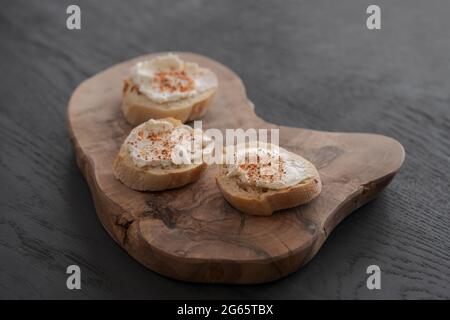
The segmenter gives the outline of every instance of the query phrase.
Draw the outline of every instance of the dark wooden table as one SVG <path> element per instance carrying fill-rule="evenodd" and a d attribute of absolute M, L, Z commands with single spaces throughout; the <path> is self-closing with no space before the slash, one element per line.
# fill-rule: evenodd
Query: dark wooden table
<path fill-rule="evenodd" d="M 450 3 L 446 1 L 374 1 L 382 7 L 382 30 L 369 32 L 365 24 L 367 3 L 359 1 L 209 1 L 76 1 L 82 9 L 82 30 L 66 30 L 66 8 L 73 1 L 21 1 L 5 0 L 0 10 L 0 132 L 1 138 L 0 167 L 0 298 L 335 298 L 363 299 L 396 298 L 450 298 L 450 173 Z M 357 211 L 338 226 L 317 256 L 300 271 L 277 282 L 254 286 L 225 286 L 184 283 L 165 278 L 142 267 L 113 242 L 97 219 L 87 185 L 76 166 L 66 126 L 66 106 L 73 89 L 84 79 L 113 64 L 145 53 L 170 50 L 196 52 L 218 60 L 237 72 L 245 82 L 249 95 L 261 117 L 275 123 L 323 130 L 380 133 L 396 138 L 406 148 L 406 162 L 397 177 L 378 199 Z M 382 269 L 382 289 L 369 291 L 366 286 L 366 267 L 373 263 Z M 78 264 L 82 271 L 82 290 L 66 289 L 66 266 Z"/>

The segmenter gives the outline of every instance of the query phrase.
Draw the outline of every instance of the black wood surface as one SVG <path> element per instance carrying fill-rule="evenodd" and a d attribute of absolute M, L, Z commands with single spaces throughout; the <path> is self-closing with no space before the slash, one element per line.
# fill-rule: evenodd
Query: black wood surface
<path fill-rule="evenodd" d="M 369 32 L 365 25 L 367 1 L 218 1 L 196 0 L 170 1 L 22 1 L 5 0 L 0 6 L 0 206 L 0 298 L 369 298 L 450 298 L 450 209 L 449 205 L 450 107 L 450 1 L 374 1 L 382 7 L 382 30 Z M 113 64 L 145 53 L 170 50 L 196 52 L 218 60 L 237 72 L 245 82 L 249 96 L 261 117 L 275 123 L 323 130 L 380 133 L 396 138 L 406 148 L 406 161 L 396 179 L 378 199 L 357 211 L 338 226 L 317 256 L 299 272 L 274 283 L 254 286 L 227 286 L 190 284 L 167 279 L 142 267 L 113 242 L 97 219 L 87 185 L 76 166 L 66 126 L 66 106 L 71 93 L 81 81 Z M 82 31 L 66 30 L 66 6 L 78 3 L 82 11 Z M 82 290 L 69 291 L 66 287 L 66 266 L 78 264 L 82 271 Z M 366 289 L 366 267 L 372 264 L 380 265 L 382 272 L 382 290 Z"/>

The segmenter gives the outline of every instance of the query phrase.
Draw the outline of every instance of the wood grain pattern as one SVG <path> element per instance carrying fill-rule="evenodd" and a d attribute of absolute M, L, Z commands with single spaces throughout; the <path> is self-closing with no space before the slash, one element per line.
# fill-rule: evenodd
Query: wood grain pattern
<path fill-rule="evenodd" d="M 120 110 L 122 82 L 134 60 L 113 67 L 83 82 L 74 93 L 69 104 L 68 116 L 71 135 L 76 147 L 77 162 L 89 184 L 100 220 L 113 238 L 135 258 L 150 269 L 170 277 L 187 281 L 221 283 L 257 283 L 275 280 L 295 271 L 315 255 L 336 225 L 351 212 L 376 197 L 392 179 L 404 160 L 404 149 L 397 141 L 380 135 L 333 133 L 285 127 L 280 127 L 280 145 L 307 158 L 316 165 L 323 181 L 323 191 L 319 198 L 304 206 L 281 211 L 270 217 L 254 217 L 243 214 L 232 208 L 224 199 L 215 184 L 214 178 L 218 169 L 212 165 L 198 182 L 176 190 L 153 193 L 137 192 L 120 183 L 112 174 L 112 163 L 120 146 L 132 127 L 125 122 Z M 223 131 L 228 128 L 276 128 L 273 124 L 267 123 L 256 116 L 250 107 L 243 83 L 234 73 L 219 63 L 199 55 L 182 53 L 183 60 L 196 62 L 213 70 L 218 75 L 220 86 L 216 98 L 208 113 L 203 119 L 203 128 L 217 128 Z"/>

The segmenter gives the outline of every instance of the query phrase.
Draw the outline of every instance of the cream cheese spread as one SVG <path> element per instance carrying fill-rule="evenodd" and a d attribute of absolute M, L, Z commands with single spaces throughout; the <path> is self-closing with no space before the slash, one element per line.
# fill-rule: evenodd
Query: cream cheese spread
<path fill-rule="evenodd" d="M 195 157 L 198 153 L 201 158 L 201 153 L 195 151 L 202 150 L 203 146 L 202 133 L 186 125 L 174 126 L 170 121 L 150 119 L 132 130 L 125 142 L 132 160 L 137 167 L 143 167 L 148 166 L 166 168 L 175 166 L 176 167 L 197 163 Z M 200 138 L 195 139 L 196 135 L 200 135 Z"/>
<path fill-rule="evenodd" d="M 181 100 L 187 98 L 192 98 L 218 86 L 218 81 L 216 75 L 209 69 L 199 67 L 196 63 L 185 62 L 174 54 L 169 54 L 157 57 L 153 59 L 139 62 L 131 68 L 131 78 L 134 84 L 138 86 L 140 92 L 147 96 L 150 99 L 158 103 L 162 103 Z"/>
<path fill-rule="evenodd" d="M 237 148 L 233 163 L 225 165 L 227 177 L 237 177 L 242 184 L 263 188 L 280 190 L 287 188 L 298 184 L 311 176 L 308 170 L 306 163 L 299 157 L 282 148 L 267 144 L 261 144 L 257 146 L 246 146 Z"/>

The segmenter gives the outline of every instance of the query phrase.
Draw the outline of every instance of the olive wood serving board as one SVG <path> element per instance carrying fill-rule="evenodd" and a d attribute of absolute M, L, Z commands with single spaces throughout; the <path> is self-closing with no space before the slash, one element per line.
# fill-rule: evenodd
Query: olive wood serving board
<path fill-rule="evenodd" d="M 133 257 L 148 268 L 169 277 L 186 281 L 216 283 L 260 283 L 274 280 L 296 271 L 316 254 L 336 225 L 352 212 L 374 198 L 387 186 L 401 166 L 404 159 L 404 148 L 396 140 L 380 135 L 356 133 L 335 133 L 280 126 L 265 122 L 254 113 L 241 80 L 235 73 L 223 65 L 206 57 L 190 53 L 179 53 L 184 60 L 196 62 L 214 71 L 219 78 L 219 90 L 203 121 L 203 128 L 217 128 L 223 130 L 227 128 L 280 128 L 280 146 L 309 159 L 318 169 L 323 183 L 322 194 L 309 204 L 277 212 L 268 218 L 242 214 L 227 203 L 214 182 L 218 167 L 210 166 L 199 181 L 175 190 L 151 193 L 134 191 L 114 178 L 112 168 L 113 161 L 122 143 L 132 128 L 124 119 L 121 112 L 122 85 L 131 65 L 142 57 L 116 65 L 84 81 L 74 92 L 68 105 L 68 121 L 71 137 L 75 146 L 77 163 L 88 183 L 100 221 L 115 241 Z"/>

